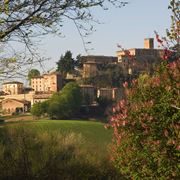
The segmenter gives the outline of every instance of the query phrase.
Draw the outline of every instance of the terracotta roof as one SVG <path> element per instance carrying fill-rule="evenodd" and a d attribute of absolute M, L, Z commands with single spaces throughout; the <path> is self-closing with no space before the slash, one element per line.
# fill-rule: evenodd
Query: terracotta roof
<path fill-rule="evenodd" d="M 31 102 L 26 100 L 22 100 L 7 98 L 9 99 L 3 99 L 2 102 L 4 102 L 10 100 L 19 102 L 25 104 L 29 104 Z"/>
<path fill-rule="evenodd" d="M 2 84 L 24 84 L 21 82 L 16 81 L 13 81 L 9 82 L 5 82 Z"/>

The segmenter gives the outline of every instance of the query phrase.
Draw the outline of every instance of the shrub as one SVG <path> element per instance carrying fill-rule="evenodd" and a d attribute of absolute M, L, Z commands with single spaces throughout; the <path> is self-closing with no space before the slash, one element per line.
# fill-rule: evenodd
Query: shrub
<path fill-rule="evenodd" d="M 49 101 L 43 101 L 45 102 L 41 102 L 35 103 L 31 109 L 31 113 L 32 115 L 37 117 L 40 118 L 41 116 L 45 116 L 46 115 L 49 104 Z"/>
<path fill-rule="evenodd" d="M 87 150 L 84 146 L 85 141 L 80 134 L 71 133 L 63 135 L 57 131 L 49 132 L 44 132 L 42 133 L 31 131 L 26 128 L 20 126 L 20 127 L 7 128 L 3 128 L 0 132 L 0 179 L 37 179 L 41 179 L 45 180 L 52 179 L 81 180 L 88 179 L 116 179 L 118 180 L 122 178 L 113 167 L 108 159 L 101 159 L 96 155 L 96 151 Z"/>
<path fill-rule="evenodd" d="M 180 176 L 179 172 L 180 164 L 178 164 L 180 145 L 179 141 L 180 135 L 179 131 L 180 109 L 180 61 L 178 60 L 170 64 L 165 63 L 157 69 L 156 74 L 151 77 L 148 75 L 141 75 L 138 79 L 133 81 L 132 87 L 126 89 L 127 99 L 119 102 L 115 108 L 113 108 L 113 115 L 110 121 L 111 126 L 114 128 L 115 142 L 112 148 L 113 160 L 114 164 L 120 171 L 123 174 L 134 179 L 178 179 Z"/>

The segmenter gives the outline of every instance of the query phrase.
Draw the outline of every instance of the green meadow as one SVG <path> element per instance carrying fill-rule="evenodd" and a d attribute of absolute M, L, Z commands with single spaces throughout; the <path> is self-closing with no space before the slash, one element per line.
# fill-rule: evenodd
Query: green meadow
<path fill-rule="evenodd" d="M 34 120 L 30 121 L 23 121 L 5 122 L 0 124 L 0 160 L 2 164 L 0 167 L 1 174 L 0 175 L 0 179 L 12 179 L 16 178 L 31 179 L 64 179 L 71 180 L 97 179 L 101 180 L 108 179 L 113 179 L 115 180 L 124 179 L 116 170 L 112 164 L 111 165 L 109 148 L 111 143 L 113 133 L 112 129 L 105 130 L 103 123 L 95 121 L 79 120 Z"/>
<path fill-rule="evenodd" d="M 52 133 L 53 132 L 59 132 L 62 134 L 66 135 L 70 133 L 80 134 L 82 137 L 84 146 L 86 146 L 90 151 L 93 150 L 100 152 L 106 152 L 108 148 L 108 146 L 111 142 L 113 131 L 112 133 L 112 129 L 108 129 L 108 130 L 104 128 L 104 124 L 100 122 L 95 121 L 79 120 L 35 120 L 33 121 L 24 121 L 8 122 L 1 125 L 1 127 L 10 128 L 14 128 L 20 126 L 39 133 L 46 132 Z"/>

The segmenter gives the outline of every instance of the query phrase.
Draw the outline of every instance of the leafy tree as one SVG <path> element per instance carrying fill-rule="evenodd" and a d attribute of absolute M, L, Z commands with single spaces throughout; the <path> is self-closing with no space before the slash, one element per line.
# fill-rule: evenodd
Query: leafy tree
<path fill-rule="evenodd" d="M 175 52 L 176 56 L 175 57 L 173 52 L 165 46 L 167 39 L 160 39 L 158 34 L 156 32 L 156 38 L 158 42 L 164 49 L 164 62 L 157 68 L 153 76 L 145 75 L 141 75 L 138 79 L 133 81 L 131 88 L 126 81 L 124 85 L 127 98 L 118 102 L 117 106 L 113 108 L 113 115 L 110 121 L 110 126 L 112 126 L 114 130 L 114 138 L 115 142 L 112 147 L 112 158 L 115 165 L 121 173 L 132 179 L 179 179 L 180 175 L 180 166 L 179 162 L 180 142 L 179 122 L 180 118 L 180 65 L 179 53 L 178 45 Z M 177 35 L 179 32 L 179 9 L 179 0 L 171 0 L 169 9 L 172 9 L 173 15 L 172 17 L 173 25 L 168 37 L 177 44 L 179 44 L 179 38 Z M 171 60 L 172 55 L 174 56 L 172 61 Z"/>
<path fill-rule="evenodd" d="M 35 77 L 40 75 L 40 71 L 36 69 L 31 69 L 28 74 L 29 85 L 30 83 L 31 85 L 31 79 Z"/>
<path fill-rule="evenodd" d="M 81 59 L 81 54 L 78 54 L 76 57 L 75 63 L 75 67 L 82 69 L 83 68 L 82 57 Z"/>
<path fill-rule="evenodd" d="M 0 63 L 1 65 L 0 72 L 2 77 L 7 77 L 8 73 L 15 74 L 22 74 L 22 71 L 17 71 L 23 67 L 33 63 L 34 62 L 40 62 L 43 60 L 37 56 L 36 49 L 34 46 L 33 39 L 38 36 L 46 35 L 50 33 L 57 34 L 61 34 L 62 27 L 65 21 L 70 20 L 74 22 L 79 31 L 82 38 L 90 32 L 92 32 L 93 26 L 92 24 L 94 21 L 91 9 L 95 7 L 101 7 L 104 9 L 108 9 L 104 7 L 109 3 L 119 7 L 124 6 L 127 2 L 122 2 L 118 0 L 78 0 L 74 1 L 70 0 L 35 0 L 31 1 L 23 0 L 5 0 L 0 2 L 0 46 L 8 46 L 8 42 L 15 41 L 21 43 L 26 47 L 26 51 L 24 51 L 25 54 L 20 55 L 16 52 L 9 56 L 8 48 L 4 47 L 3 54 L 5 51 L 6 57 L 1 54 L 0 59 L 1 59 Z M 32 57 L 29 58 L 26 53 L 30 53 Z"/>
<path fill-rule="evenodd" d="M 39 101 L 38 103 L 34 104 L 32 108 L 31 109 L 31 114 L 34 116 L 39 117 L 37 118 L 41 117 L 42 113 L 43 114 L 41 107 L 41 103 Z"/>
<path fill-rule="evenodd" d="M 38 117 L 36 118 L 40 118 L 40 117 L 45 115 L 46 114 L 47 114 L 48 107 L 49 105 L 49 101 L 43 101 L 45 102 L 41 102 L 35 103 L 31 109 L 31 113 L 32 115 Z"/>
<path fill-rule="evenodd" d="M 65 77 L 67 73 L 71 73 L 74 69 L 75 62 L 73 58 L 72 59 L 72 55 L 71 51 L 66 51 L 65 55 L 63 57 L 63 55 L 61 56 L 59 61 L 57 63 L 57 71 L 58 71 Z"/>
<path fill-rule="evenodd" d="M 37 33 L 37 29 L 39 29 L 41 35 L 45 33 L 55 33 L 62 29 L 61 28 L 63 24 L 63 19 L 70 19 L 77 22 L 77 23 L 81 23 L 82 26 L 83 21 L 88 20 L 93 20 L 92 14 L 90 13 L 90 9 L 98 6 L 103 7 L 108 2 L 120 6 L 127 4 L 116 0 L 84 0 L 76 1 L 68 0 L 64 1 L 60 0 L 45 0 L 31 1 L 21 0 L 23 1 L 15 0 L 12 1 L 8 0 L 5 1 L 1 1 L 0 14 L 0 23 L 1 27 L 0 34 L 0 42 L 11 40 L 11 38 L 16 37 L 24 41 L 24 42 L 28 42 L 29 38 L 39 35 L 39 30 Z"/>
<path fill-rule="evenodd" d="M 55 93 L 50 100 L 49 108 L 48 109 L 48 113 L 51 118 L 61 119 L 64 118 L 68 118 L 74 115 L 80 109 L 81 101 L 81 94 L 79 86 L 75 83 L 73 82 L 69 82 L 71 83 L 67 83 L 64 87 L 59 93 Z"/>
<path fill-rule="evenodd" d="M 178 61 L 168 65 L 164 65 L 158 69 L 158 73 L 151 77 L 148 75 L 141 75 L 138 80 L 133 82 L 133 86 L 130 88 L 126 88 L 127 100 L 121 100 L 113 110 L 113 115 L 110 121 L 111 126 L 114 128 L 115 141 L 117 142 L 113 146 L 113 159 L 115 166 L 119 169 L 121 173 L 125 174 L 127 177 L 135 179 L 147 179 L 145 178 L 154 179 L 178 179 L 179 175 L 179 167 L 178 163 L 180 147 L 179 139 L 180 137 L 179 131 L 180 109 L 180 92 L 179 94 L 180 85 L 176 82 L 180 82 L 180 62 Z"/>

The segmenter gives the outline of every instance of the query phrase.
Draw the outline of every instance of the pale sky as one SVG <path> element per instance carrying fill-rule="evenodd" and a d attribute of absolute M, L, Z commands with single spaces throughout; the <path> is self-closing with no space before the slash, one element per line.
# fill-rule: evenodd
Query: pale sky
<path fill-rule="evenodd" d="M 130 3 L 126 7 L 120 8 L 110 7 L 111 10 L 105 11 L 98 9 L 93 9 L 94 17 L 103 23 L 95 25 L 96 31 L 85 40 L 93 42 L 89 47 L 95 49 L 88 52 L 91 55 L 102 55 L 115 56 L 118 49 L 117 47 L 117 43 L 121 44 L 125 48 L 143 48 L 143 42 L 144 38 L 154 37 L 154 30 L 156 30 L 160 35 L 165 36 L 166 34 L 166 29 L 170 27 L 171 24 L 170 19 L 170 13 L 172 13 L 168 9 L 169 0 L 129 0 Z M 72 51 L 74 58 L 78 54 L 87 55 L 83 47 L 82 41 L 74 24 L 69 21 L 64 21 L 63 33 L 65 37 L 50 36 L 44 37 L 39 47 L 39 51 L 41 55 L 42 55 L 51 59 L 44 64 L 46 70 L 56 67 L 55 63 L 59 60 L 60 56 L 68 50 Z"/>

